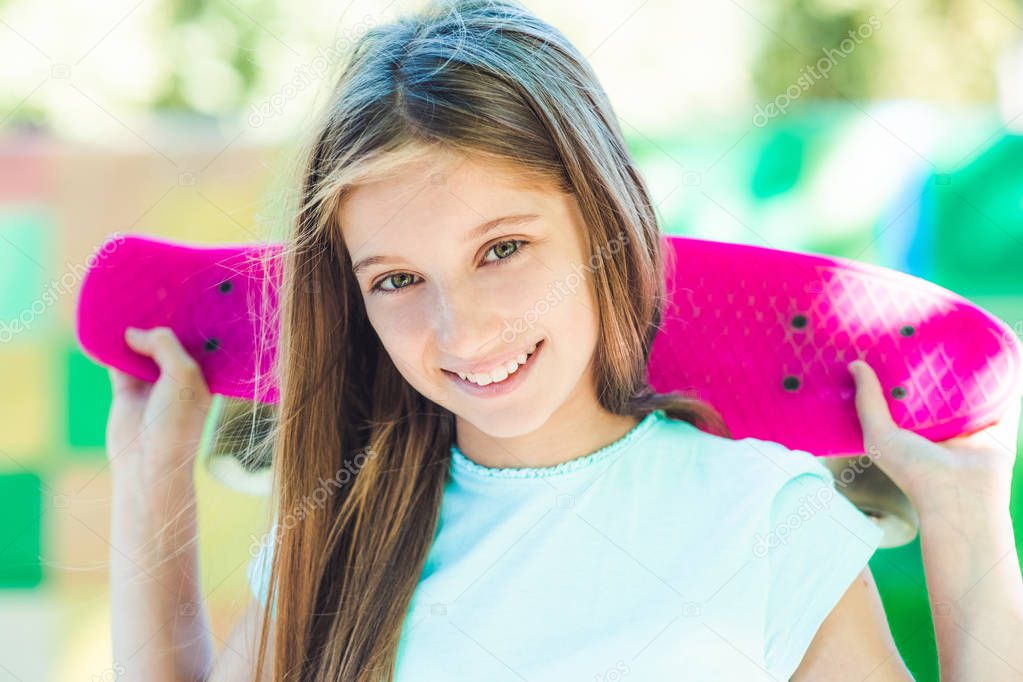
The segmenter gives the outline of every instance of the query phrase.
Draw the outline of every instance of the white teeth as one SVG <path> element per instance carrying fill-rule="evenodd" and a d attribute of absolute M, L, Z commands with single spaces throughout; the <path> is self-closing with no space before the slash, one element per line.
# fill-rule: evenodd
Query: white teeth
<path fill-rule="evenodd" d="M 466 374 L 461 372 L 457 372 L 458 376 L 464 380 L 470 381 L 482 386 L 503 381 L 509 376 L 517 371 L 518 367 L 526 362 L 528 357 L 536 350 L 536 344 L 532 344 L 527 351 L 518 355 L 514 360 L 510 360 L 503 366 L 499 366 L 487 373 Z"/>

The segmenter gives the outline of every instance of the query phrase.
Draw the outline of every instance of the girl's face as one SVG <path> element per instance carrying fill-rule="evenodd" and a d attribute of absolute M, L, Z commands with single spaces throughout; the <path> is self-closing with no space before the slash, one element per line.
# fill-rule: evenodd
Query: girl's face
<path fill-rule="evenodd" d="M 529 433 L 543 425 L 557 409 L 567 409 L 578 418 L 598 408 L 590 367 L 597 338 L 599 319 L 590 276 L 593 265 L 583 242 L 585 226 L 575 198 L 553 189 L 526 188 L 513 167 L 441 152 L 426 161 L 418 161 L 386 179 L 357 186 L 343 204 L 340 214 L 342 230 L 371 323 L 397 369 L 417 391 L 492 437 L 507 438 Z"/>

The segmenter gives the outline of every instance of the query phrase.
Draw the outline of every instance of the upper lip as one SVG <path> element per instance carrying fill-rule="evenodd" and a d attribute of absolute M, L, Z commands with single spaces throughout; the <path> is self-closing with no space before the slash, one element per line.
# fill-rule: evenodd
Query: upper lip
<path fill-rule="evenodd" d="M 514 352 L 511 352 L 500 355 L 494 355 L 489 358 L 458 367 L 448 367 L 444 368 L 450 372 L 466 374 L 488 373 L 499 366 L 505 366 L 510 361 L 515 360 L 521 354 L 525 354 L 530 347 L 540 343 L 542 339 L 526 345 Z"/>

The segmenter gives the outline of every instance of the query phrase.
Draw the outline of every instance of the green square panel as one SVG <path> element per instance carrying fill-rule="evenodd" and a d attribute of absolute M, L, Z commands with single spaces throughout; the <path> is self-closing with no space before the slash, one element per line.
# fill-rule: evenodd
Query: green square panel
<path fill-rule="evenodd" d="M 918 226 L 933 246 L 933 272 L 927 278 L 962 295 L 1018 294 L 1023 288 L 1023 269 L 1019 267 L 1023 254 L 1023 135 L 1009 134 L 997 140 L 965 165 L 931 178 L 925 190 L 925 197 L 934 214 L 933 223 Z"/>
<path fill-rule="evenodd" d="M 108 372 L 106 368 L 94 362 L 86 356 L 76 347 L 72 347 L 66 356 L 67 368 L 67 433 L 68 443 L 72 450 L 81 450 L 84 456 L 87 452 L 94 456 L 103 456 L 106 426 L 112 396 Z"/>
<path fill-rule="evenodd" d="M 0 526 L 0 588 L 22 588 L 37 586 L 42 581 L 41 552 L 41 483 L 39 477 L 31 472 L 0 475 L 0 499 L 3 505 L 1 514 L 4 521 Z"/>
<path fill-rule="evenodd" d="M 880 549 L 872 556 L 869 565 L 880 594 L 894 640 L 905 663 L 918 682 L 938 682 L 938 659 L 920 547 L 919 535 L 910 543 L 900 547 Z"/>
<path fill-rule="evenodd" d="M 46 296 L 47 274 L 50 270 L 47 254 L 52 251 L 49 244 L 52 231 L 52 222 L 48 214 L 42 209 L 5 207 L 0 212 L 0 341 L 5 343 L 16 337 L 47 327 L 52 327 L 57 312 L 49 309 L 52 305 L 53 292 Z"/>

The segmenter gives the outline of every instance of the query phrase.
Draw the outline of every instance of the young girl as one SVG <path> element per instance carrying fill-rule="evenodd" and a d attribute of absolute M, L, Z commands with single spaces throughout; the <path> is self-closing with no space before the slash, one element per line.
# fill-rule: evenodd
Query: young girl
<path fill-rule="evenodd" d="M 210 399 L 202 375 L 168 329 L 130 330 L 125 340 L 163 370 L 153 386 L 111 370 L 115 393 L 107 435 L 115 487 L 111 557 L 114 655 L 129 679 L 162 680 L 727 680 L 912 680 L 895 649 L 867 563 L 882 531 L 835 490 L 829 471 L 810 454 L 752 437 L 734 441 L 710 406 L 682 396 L 655 394 L 646 382 L 646 366 L 664 300 L 660 234 L 648 191 L 628 153 L 609 102 L 585 60 L 562 34 L 511 1 L 474 0 L 445 5 L 369 30 L 356 47 L 311 144 L 299 209 L 287 248 L 280 321 L 280 414 L 274 445 L 276 522 L 249 574 L 256 598 L 216 658 L 198 578 L 192 460 Z M 968 438 L 936 444 L 895 427 L 872 369 L 854 362 L 865 447 L 918 508 L 944 679 L 1013 679 L 1023 668 L 1018 646 L 1023 600 L 1008 511 L 1009 478 L 1016 444 L 1015 418 Z"/>

